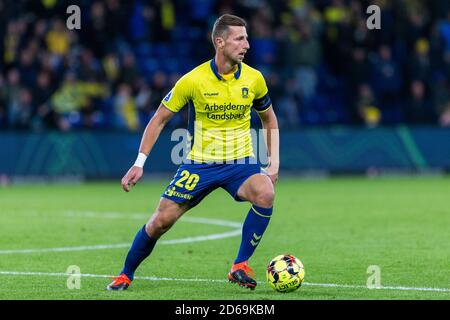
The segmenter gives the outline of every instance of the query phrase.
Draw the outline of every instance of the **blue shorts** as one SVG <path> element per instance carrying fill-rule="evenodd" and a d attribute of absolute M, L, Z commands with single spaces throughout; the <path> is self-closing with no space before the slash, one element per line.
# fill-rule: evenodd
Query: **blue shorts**
<path fill-rule="evenodd" d="M 257 164 L 247 160 L 251 158 L 246 158 L 245 164 L 239 164 L 235 163 L 229 164 L 225 163 L 221 164 L 196 163 L 180 165 L 173 179 L 162 195 L 164 197 L 178 203 L 186 203 L 191 207 L 195 206 L 212 191 L 220 187 L 224 189 L 237 201 L 244 201 L 237 196 L 237 192 L 240 186 L 252 175 L 266 172 Z"/>

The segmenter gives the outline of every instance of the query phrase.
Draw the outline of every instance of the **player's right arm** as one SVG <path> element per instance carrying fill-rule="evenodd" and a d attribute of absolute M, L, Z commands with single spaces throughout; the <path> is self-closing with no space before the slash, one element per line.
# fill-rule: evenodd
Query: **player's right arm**
<path fill-rule="evenodd" d="M 141 141 L 139 152 L 145 154 L 145 157 L 149 155 L 161 132 L 168 121 L 174 116 L 174 112 L 173 112 L 168 109 L 161 103 L 156 112 L 151 119 L 147 125 L 144 131 Z M 121 181 L 122 187 L 124 191 L 129 192 L 131 186 L 136 184 L 143 174 L 143 167 L 139 166 L 135 163 L 128 171 L 124 176 Z"/>
<path fill-rule="evenodd" d="M 133 166 L 128 171 L 122 179 L 121 182 L 123 188 L 127 193 L 130 189 L 130 185 L 135 185 L 142 176 L 143 174 L 143 163 L 151 151 L 166 123 L 173 117 L 175 113 L 181 110 L 188 102 L 192 97 L 192 82 L 189 76 L 185 75 L 179 79 L 173 88 L 164 98 L 161 102 L 160 106 L 147 125 L 142 137 L 139 152 L 138 158 Z M 143 161 L 139 160 L 143 157 Z"/>

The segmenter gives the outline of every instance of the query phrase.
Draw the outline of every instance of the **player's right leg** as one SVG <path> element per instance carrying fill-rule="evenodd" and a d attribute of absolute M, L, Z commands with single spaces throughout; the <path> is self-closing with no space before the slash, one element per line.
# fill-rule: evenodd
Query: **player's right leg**
<path fill-rule="evenodd" d="M 190 207 L 186 204 L 178 203 L 162 197 L 155 212 L 149 220 L 137 233 L 127 255 L 123 268 L 119 276 L 115 277 L 113 282 L 107 286 L 107 290 L 123 290 L 127 289 L 133 280 L 135 271 L 144 259 L 148 257 L 152 251 L 157 241 L 164 233 L 170 229 L 173 225 Z"/>
<path fill-rule="evenodd" d="M 207 195 L 218 186 L 218 182 L 217 171 L 215 167 L 207 164 L 182 164 L 177 171 L 174 177 L 162 195 L 159 205 L 154 214 L 145 226 L 138 232 L 128 253 L 123 270 L 107 288 L 109 290 L 122 290 L 127 289 L 133 279 L 135 270 L 144 259 L 149 256 L 158 239 L 189 209 L 195 206 Z"/>

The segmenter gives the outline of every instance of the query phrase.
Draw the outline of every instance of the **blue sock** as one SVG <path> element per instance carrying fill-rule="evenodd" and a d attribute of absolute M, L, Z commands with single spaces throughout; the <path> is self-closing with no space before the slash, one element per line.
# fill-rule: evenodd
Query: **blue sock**
<path fill-rule="evenodd" d="M 255 250 L 261 240 L 262 235 L 263 235 L 270 220 L 272 213 L 273 208 L 263 208 L 253 205 L 249 211 L 243 225 L 242 234 L 242 239 L 237 257 L 234 263 L 239 263 L 247 260 L 251 257 Z"/>
<path fill-rule="evenodd" d="M 130 280 L 133 280 L 135 271 L 140 264 L 145 258 L 149 256 L 153 249 L 158 239 L 151 237 L 145 232 L 145 224 L 139 231 L 136 235 L 129 251 L 126 258 L 123 270 L 122 269 L 121 274 L 125 273 Z"/>

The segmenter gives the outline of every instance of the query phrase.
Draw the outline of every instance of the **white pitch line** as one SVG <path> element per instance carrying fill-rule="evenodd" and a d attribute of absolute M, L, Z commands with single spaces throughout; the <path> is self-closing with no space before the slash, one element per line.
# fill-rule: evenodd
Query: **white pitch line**
<path fill-rule="evenodd" d="M 106 245 L 100 244 L 102 245 L 82 246 L 68 247 L 54 248 L 32 249 L 27 249 L 7 250 L 0 250 L 0 254 L 21 254 L 36 253 L 59 252 L 82 251 L 94 250 L 111 249 L 123 248 L 131 245 L 131 243 L 124 243 L 120 244 L 116 244 L 112 245 L 113 244 Z"/>
<path fill-rule="evenodd" d="M 169 244 L 188 243 L 226 238 L 240 235 L 242 224 L 237 222 L 217 219 L 194 217 L 182 217 L 181 221 L 196 223 L 201 223 L 238 228 L 238 230 L 217 234 L 208 235 L 169 240 L 161 240 L 157 243 L 164 244 Z M 129 247 L 131 243 L 121 243 L 123 244 L 82 246 L 57 248 L 37 249 L 5 250 L 0 250 L 0 254 L 29 253 L 56 252 L 75 251 L 94 250 L 124 248 Z M 308 286 L 360 289 L 377 290 L 392 290 L 415 291 L 450 292 L 449 288 L 422 288 L 395 286 L 383 286 L 375 288 L 368 288 L 367 286 L 357 285 L 335 284 L 313 283 L 304 282 L 303 285 Z M 68 211 L 65 214 L 70 217 L 97 218 L 120 219 L 143 219 L 148 216 L 145 214 L 134 214 L 130 215 L 119 212 L 107 212 L 103 213 L 84 211 L 86 212 Z M 0 275 L 37 276 L 72 276 L 75 274 L 59 273 L 27 272 L 5 271 L 0 271 Z M 225 282 L 228 280 L 200 279 L 186 279 L 172 278 L 150 277 L 134 277 L 137 279 L 159 281 L 191 281 L 198 282 Z M 113 277 L 110 275 L 81 274 L 80 277 L 109 278 Z"/>
<path fill-rule="evenodd" d="M 105 244 L 86 246 L 63 247 L 57 248 L 29 249 L 5 250 L 0 250 L 0 254 L 20 254 L 35 253 L 58 252 L 87 251 L 92 250 L 114 249 L 123 248 L 127 248 L 131 246 L 131 241 L 130 243 L 110 244 Z M 205 241 L 214 240 L 232 237 L 237 236 L 241 234 L 241 230 L 236 230 L 228 232 L 203 236 L 189 237 L 178 239 L 166 240 L 162 240 L 158 241 L 158 244 L 167 245 L 189 243 Z"/>
<path fill-rule="evenodd" d="M 383 286 L 370 288 L 366 286 L 360 285 L 354 285 L 336 284 L 314 283 L 309 283 L 305 282 L 302 284 L 309 286 L 329 287 L 346 288 L 350 288 L 355 289 L 359 288 L 371 290 L 391 290 L 414 291 L 421 291 L 444 292 L 449 292 L 450 294 L 450 288 L 427 288 L 415 287 L 393 286 Z"/>
<path fill-rule="evenodd" d="M 167 245 L 199 242 L 227 238 L 241 235 L 241 230 L 242 224 L 237 222 L 217 219 L 194 217 L 182 217 L 180 221 L 229 227 L 235 228 L 235 230 L 222 233 L 182 238 L 180 239 L 162 240 L 158 241 L 158 244 Z M 56 248 L 28 249 L 4 250 L 0 250 L 0 254 L 22 254 L 35 253 L 58 252 L 84 251 L 93 250 L 115 249 L 122 248 L 129 248 L 132 243 L 121 243 L 117 244 L 106 244 L 83 246 L 64 247 Z M 100 214 L 94 212 L 69 212 L 69 216 L 97 218 L 131 218 L 125 214 L 112 212 Z"/>
<path fill-rule="evenodd" d="M 382 290 L 418 291 L 439 292 L 450 293 L 450 288 L 427 288 L 415 287 L 393 286 L 383 286 L 375 288 L 368 288 L 367 286 L 359 285 L 334 284 L 320 283 L 313 283 L 305 282 L 301 285 L 305 286 L 328 287 L 338 288 L 353 289 Z M 212 279 L 190 278 L 170 278 L 166 277 L 144 276 L 136 276 L 135 279 L 155 281 L 167 281 L 190 282 L 203 282 L 224 283 L 229 281 L 222 279 Z M 63 273 L 28 272 L 8 271 L 0 271 L 0 275 L 23 276 L 57 276 L 62 277 L 77 276 L 77 274 Z M 80 274 L 79 277 L 104 278 L 111 278 L 114 276 L 110 275 L 84 274 Z"/>
<path fill-rule="evenodd" d="M 63 214 L 68 217 L 81 218 L 89 218 L 112 219 L 135 219 L 139 220 L 148 219 L 150 215 L 144 213 L 128 214 L 120 212 L 103 212 L 103 213 L 92 211 L 67 211 Z M 217 219 L 196 217 L 184 216 L 180 218 L 180 221 L 186 222 L 199 223 L 203 223 L 212 225 L 227 226 L 234 228 L 242 228 L 242 223 L 232 221 Z"/>
<path fill-rule="evenodd" d="M 0 271 L 0 275 L 25 276 L 58 276 L 67 277 L 72 276 L 70 277 L 78 276 L 82 277 L 101 278 L 113 278 L 113 275 L 107 275 L 85 274 L 61 273 L 56 273 L 34 272 L 28 272 L 6 271 Z M 150 276 L 136 276 L 135 279 L 143 280 L 162 281 L 169 281 L 192 282 L 228 282 L 228 280 L 203 279 L 193 278 L 173 278 Z"/>
<path fill-rule="evenodd" d="M 189 237 L 180 239 L 166 240 L 161 240 L 162 245 L 163 244 L 171 244 L 190 243 L 204 241 L 222 239 L 236 236 L 241 235 L 242 231 L 240 230 L 235 230 L 229 232 L 204 236 Z"/>

